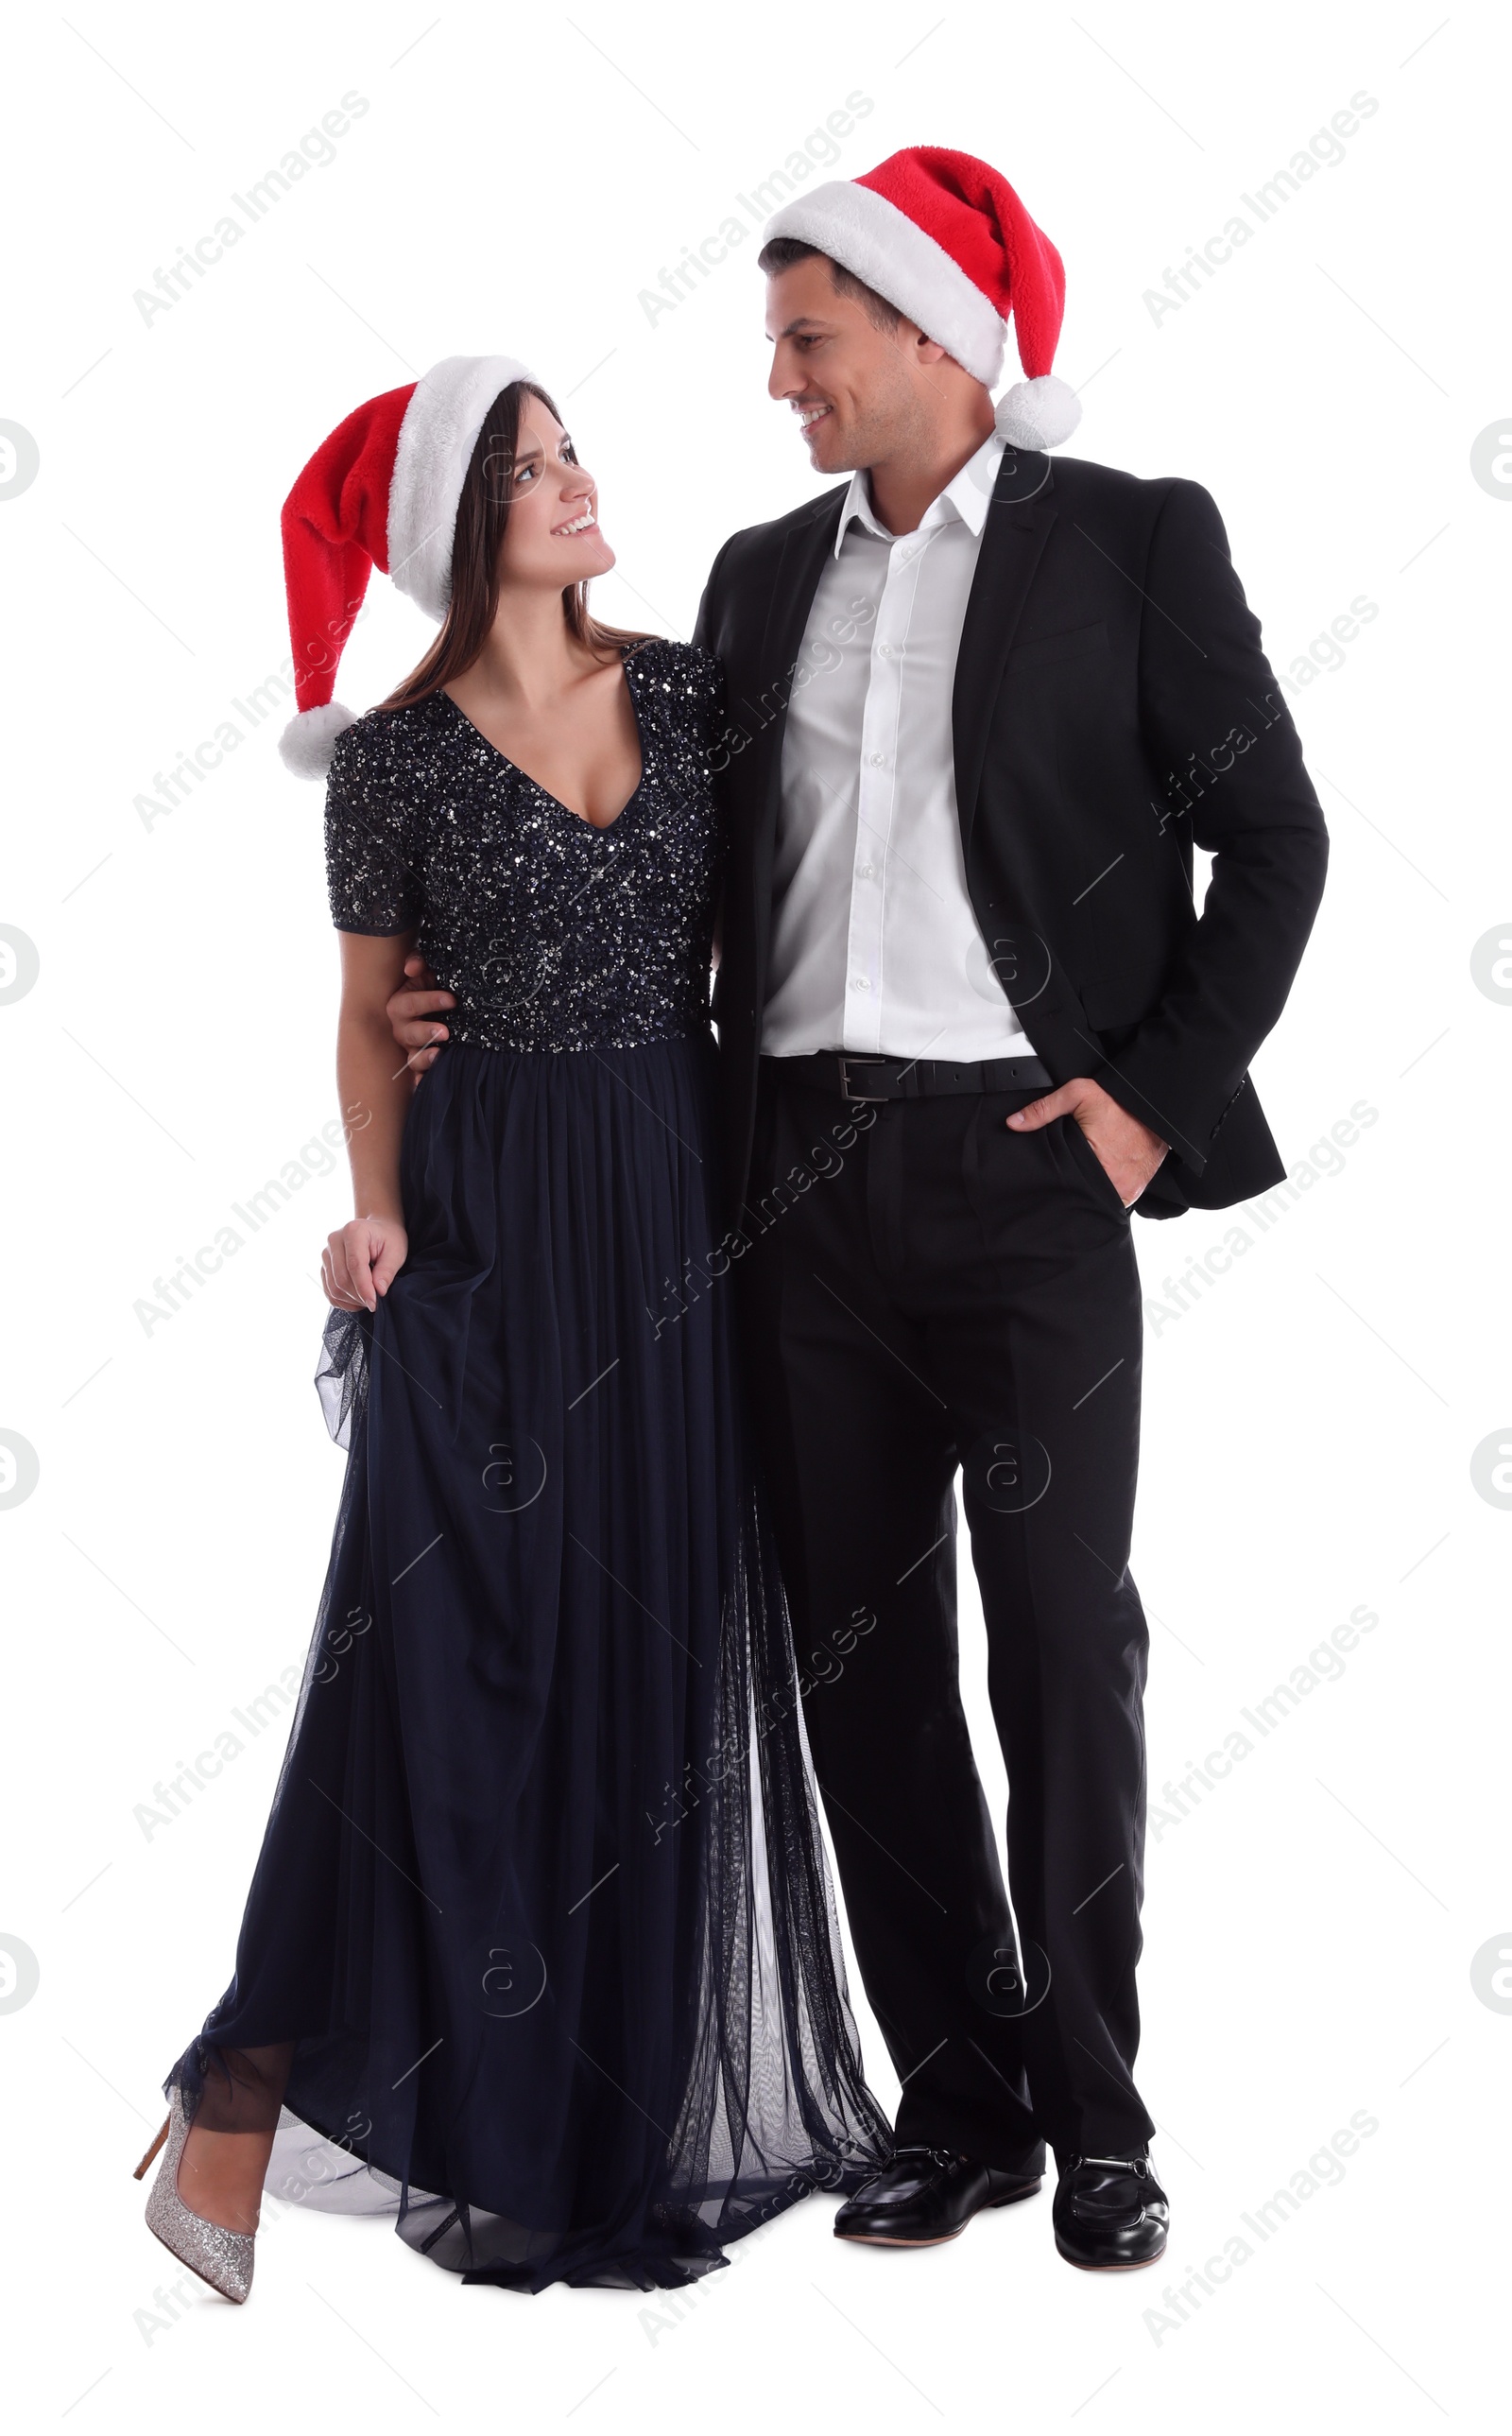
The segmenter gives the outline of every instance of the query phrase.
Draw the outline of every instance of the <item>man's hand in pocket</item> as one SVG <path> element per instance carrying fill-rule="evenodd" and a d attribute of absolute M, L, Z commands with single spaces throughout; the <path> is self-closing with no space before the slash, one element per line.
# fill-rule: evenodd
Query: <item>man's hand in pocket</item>
<path fill-rule="evenodd" d="M 1138 1199 L 1167 1155 L 1170 1145 L 1127 1111 L 1091 1078 L 1076 1078 L 1007 1118 L 1010 1129 L 1034 1131 L 1068 1115 L 1078 1124 L 1126 1209 Z"/>

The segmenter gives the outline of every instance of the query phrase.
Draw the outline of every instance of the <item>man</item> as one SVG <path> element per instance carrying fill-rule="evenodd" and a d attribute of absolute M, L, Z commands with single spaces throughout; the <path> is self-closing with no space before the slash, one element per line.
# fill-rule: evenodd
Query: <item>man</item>
<path fill-rule="evenodd" d="M 1060 2253 L 1083 2268 L 1141 2266 L 1165 2250 L 1169 2213 L 1147 2153 L 1153 2124 L 1136 2090 L 1147 1631 L 1128 1566 L 1138 1442 L 1141 1302 L 1127 1215 L 1227 1206 L 1284 1174 L 1246 1070 L 1286 1000 L 1321 894 L 1327 844 L 1318 804 L 1207 493 L 1045 454 L 1075 424 L 1075 401 L 1051 372 L 1064 293 L 1060 259 L 1003 179 L 969 156 L 921 148 L 788 204 L 766 231 L 772 395 L 793 406 L 814 467 L 851 478 L 781 520 L 733 535 L 711 570 L 697 634 L 724 666 L 729 722 L 719 756 L 733 835 L 717 988 L 732 1231 L 756 1414 L 807 1691 L 806 1719 L 862 1976 L 902 2084 L 894 2165 L 838 2212 L 836 2233 L 858 2240 L 925 2245 L 1039 2187 L 1047 2138 L 1060 2168 L 1052 2219 Z M 990 1696 L 1007 1766 L 1010 1914 L 957 1684 L 954 1481 L 959 1469 L 988 1634 Z M 436 999 L 406 995 L 390 1011 L 406 1047 L 433 1039 Z M 1010 314 L 1028 377 L 993 407 Z M 1190 892 L 1193 844 L 1214 857 L 1200 918 Z"/>

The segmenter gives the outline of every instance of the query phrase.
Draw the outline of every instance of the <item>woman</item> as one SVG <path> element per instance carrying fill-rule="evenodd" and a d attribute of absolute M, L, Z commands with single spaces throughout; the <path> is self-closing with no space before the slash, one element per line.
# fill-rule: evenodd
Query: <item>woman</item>
<path fill-rule="evenodd" d="M 228 1991 L 168 2077 L 167 2150 L 147 2210 L 154 2232 L 220 2291 L 244 2299 L 276 2129 L 316 2149 L 322 2203 L 395 2206 L 402 2237 L 467 2279 L 536 2291 L 551 2282 L 673 2286 L 721 2263 L 721 2246 L 815 2185 L 852 2187 L 887 2155 L 887 2129 L 861 2076 L 807 1762 L 785 1608 L 737 1401 L 727 1296 L 684 1286 L 718 1245 L 707 972 L 722 842 L 708 766 L 719 713 L 717 667 L 696 649 L 605 630 L 587 615 L 586 583 L 615 563 L 597 522 L 597 494 L 545 392 L 508 358 L 455 358 L 347 418 L 301 475 L 283 518 L 301 711 L 284 745 L 293 766 L 328 776 L 326 860 L 343 965 L 338 1062 L 357 1214 L 328 1242 L 322 1398 L 349 1461 L 318 1625 Z M 330 700 L 336 661 L 374 562 L 443 622 L 431 652 L 384 705 L 357 721 Z M 384 1006 L 415 948 L 457 998 L 446 1046 L 418 1088 L 395 1062 Z"/>

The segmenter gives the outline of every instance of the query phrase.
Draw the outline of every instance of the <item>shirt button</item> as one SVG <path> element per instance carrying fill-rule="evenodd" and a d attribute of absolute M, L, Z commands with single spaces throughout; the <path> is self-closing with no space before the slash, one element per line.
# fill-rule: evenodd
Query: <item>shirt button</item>
<path fill-rule="evenodd" d="M 879 657 L 888 657 L 892 655 L 892 648 L 888 643 L 884 642 L 878 645 Z"/>
<path fill-rule="evenodd" d="M 869 980 L 863 976 L 858 976 L 852 980 L 850 985 L 854 990 L 864 991 L 869 990 L 871 985 Z"/>
<path fill-rule="evenodd" d="M 875 867 L 870 861 L 858 866 L 858 877 L 864 879 L 870 879 L 875 878 Z"/>
<path fill-rule="evenodd" d="M 884 765 L 886 757 L 881 752 L 873 752 L 868 757 L 872 766 L 880 767 Z"/>

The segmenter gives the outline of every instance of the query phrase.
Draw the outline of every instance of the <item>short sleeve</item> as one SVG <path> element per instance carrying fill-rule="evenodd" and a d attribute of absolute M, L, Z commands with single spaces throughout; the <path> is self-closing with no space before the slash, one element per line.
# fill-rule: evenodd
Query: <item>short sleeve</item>
<path fill-rule="evenodd" d="M 381 738 L 369 721 L 360 721 L 338 736 L 329 771 L 325 809 L 325 839 L 328 886 L 333 924 L 338 930 L 370 935 L 391 935 L 419 929 L 423 908 L 422 889 L 410 842 L 412 797 L 404 784 L 396 754 L 374 749 Z"/>

